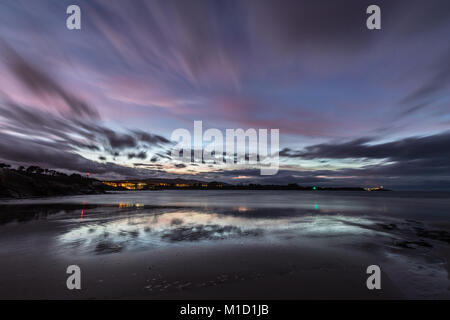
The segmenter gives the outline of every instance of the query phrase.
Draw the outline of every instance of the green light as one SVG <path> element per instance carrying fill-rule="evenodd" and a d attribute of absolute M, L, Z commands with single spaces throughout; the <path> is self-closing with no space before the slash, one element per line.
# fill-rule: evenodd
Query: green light
<path fill-rule="evenodd" d="M 314 210 L 318 210 L 318 205 L 316 202 L 314 205 Z"/>
<path fill-rule="evenodd" d="M 316 190 L 318 188 L 314 186 L 313 189 L 314 190 Z"/>

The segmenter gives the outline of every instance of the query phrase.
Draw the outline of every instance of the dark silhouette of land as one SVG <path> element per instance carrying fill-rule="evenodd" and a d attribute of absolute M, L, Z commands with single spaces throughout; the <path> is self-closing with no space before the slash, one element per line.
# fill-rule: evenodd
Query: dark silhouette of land
<path fill-rule="evenodd" d="M 68 195 L 83 194 L 94 194 L 103 193 L 111 188 L 105 185 L 99 180 L 93 179 L 76 174 L 67 175 L 67 174 L 53 170 L 43 169 L 37 166 L 31 166 L 27 168 L 21 167 L 14 169 L 6 164 L 0 164 L 0 198 L 18 198 L 35 197 Z"/>
<path fill-rule="evenodd" d="M 312 186 L 302 186 L 295 183 L 285 185 L 269 184 L 241 184 L 235 185 L 217 181 L 209 182 L 195 180 L 177 179 L 143 179 L 141 180 L 127 180 L 103 181 L 104 184 L 114 188 L 120 188 L 130 190 L 149 190 L 182 189 L 201 190 L 205 189 L 222 190 L 289 190 L 312 191 L 322 191 L 324 190 L 335 191 L 390 191 L 382 187 L 367 188 L 359 187 L 334 187 Z"/>
<path fill-rule="evenodd" d="M 279 185 L 273 184 L 243 184 L 235 185 L 217 181 L 209 182 L 185 179 L 172 179 L 156 178 L 137 180 L 126 180 L 102 181 L 78 174 L 67 174 L 53 170 L 43 169 L 37 166 L 31 166 L 27 168 L 22 166 L 15 169 L 7 164 L 0 163 L 0 198 L 17 198 L 72 195 L 83 194 L 95 194 L 104 193 L 109 190 L 113 190 L 117 191 L 124 190 L 180 190 L 184 189 L 199 190 L 284 190 L 317 191 L 329 190 L 334 191 L 388 191 L 382 187 L 369 188 L 355 187 L 333 187 L 311 186 L 303 186 L 296 184 Z"/>

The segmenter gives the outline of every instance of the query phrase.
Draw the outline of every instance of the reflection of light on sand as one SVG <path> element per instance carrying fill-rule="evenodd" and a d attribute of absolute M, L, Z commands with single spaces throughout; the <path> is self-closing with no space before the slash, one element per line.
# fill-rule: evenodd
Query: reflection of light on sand
<path fill-rule="evenodd" d="M 222 227 L 227 228 L 231 227 L 235 229 L 225 229 L 215 236 L 222 239 L 229 237 L 238 236 L 243 233 L 236 233 L 237 228 L 243 232 L 256 229 L 263 230 L 264 235 L 274 240 L 281 236 L 286 235 L 293 237 L 322 237 L 352 235 L 368 234 L 372 231 L 360 227 L 356 224 L 373 224 L 371 220 L 361 218 L 344 216 L 328 216 L 312 215 L 282 218 L 270 218 L 244 217 L 232 215 L 228 215 L 191 210 L 183 210 L 168 212 L 161 214 L 155 214 L 151 211 L 147 214 L 140 209 L 138 213 L 125 217 L 121 216 L 114 219 L 100 219 L 80 224 L 59 237 L 60 244 L 74 247 L 74 243 L 87 249 L 94 247 L 101 242 L 107 241 L 122 244 L 128 248 L 135 246 L 156 245 L 162 245 L 167 243 L 162 239 L 162 234 L 169 232 L 178 228 L 191 228 L 190 231 L 195 233 L 201 230 L 208 232 L 212 228 Z M 239 207 L 236 211 L 245 212 L 249 209 L 245 207 Z"/>
<path fill-rule="evenodd" d="M 119 203 L 118 206 L 120 208 L 128 208 L 133 207 L 140 208 L 144 207 L 144 204 L 140 203 L 135 203 L 137 204 L 131 203 Z"/>
<path fill-rule="evenodd" d="M 350 235 L 369 234 L 374 232 L 372 231 L 353 224 L 369 225 L 373 224 L 373 221 L 363 218 L 343 216 L 309 216 L 305 218 L 303 222 L 300 222 L 295 226 L 301 229 L 301 234 L 308 236 L 317 236 Z"/>
<path fill-rule="evenodd" d="M 254 228 L 256 224 L 249 223 L 248 219 L 244 219 L 236 217 L 213 214 L 199 213 L 195 211 L 178 211 L 157 215 L 136 215 L 125 218 L 121 217 L 115 220 L 109 221 L 100 221 L 87 224 L 76 227 L 60 237 L 60 241 L 74 241 L 81 237 L 85 239 L 94 238 L 107 232 L 111 235 L 118 234 L 122 234 L 135 231 L 136 229 L 148 227 L 154 232 L 158 232 L 184 225 L 229 225 L 238 226 L 244 228 Z M 269 225 L 269 220 L 264 220 L 260 219 L 256 225 L 263 226 Z"/>

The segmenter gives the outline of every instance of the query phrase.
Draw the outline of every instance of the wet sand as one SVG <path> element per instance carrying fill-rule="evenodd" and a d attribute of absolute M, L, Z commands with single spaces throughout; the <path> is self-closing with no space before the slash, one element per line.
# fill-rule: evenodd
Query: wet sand
<path fill-rule="evenodd" d="M 133 202 L 125 204 L 49 203 L 2 205 L 2 212 L 8 212 L 0 223 L 0 299 L 406 299 L 450 299 L 449 259 L 450 253 L 448 222 L 437 219 L 426 222 L 399 216 L 349 214 L 344 210 L 297 210 L 286 208 L 260 208 L 249 206 L 228 207 L 192 206 L 161 207 Z M 68 290 L 66 286 L 66 267 L 73 264 L 80 266 L 82 274 L 82 290 Z M 382 271 L 381 290 L 368 290 L 366 286 L 366 267 L 374 264 L 380 266 Z"/>
<path fill-rule="evenodd" d="M 17 299 L 131 299 L 382 299 L 403 298 L 402 294 L 392 283 L 386 274 L 382 275 L 382 291 L 370 291 L 365 286 L 366 276 L 365 269 L 368 265 L 378 262 L 366 255 L 354 255 L 344 251 L 322 250 L 312 247 L 291 247 L 259 245 L 248 246 L 236 244 L 219 248 L 201 247 L 189 250 L 179 248 L 170 251 L 162 250 L 135 252 L 118 255 L 112 253 L 75 260 L 82 270 L 82 291 L 68 291 L 65 286 L 66 277 L 65 268 L 75 261 L 69 258 L 60 260 L 46 255 L 22 257 L 2 255 L 9 267 L 2 266 L 2 276 L 0 298 Z"/>

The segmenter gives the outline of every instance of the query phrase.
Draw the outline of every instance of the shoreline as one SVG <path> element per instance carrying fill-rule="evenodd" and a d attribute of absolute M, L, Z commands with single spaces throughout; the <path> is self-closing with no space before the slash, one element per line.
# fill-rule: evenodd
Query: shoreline
<path fill-rule="evenodd" d="M 406 198 L 388 196 L 396 193 L 384 193 L 386 197 L 361 196 L 353 192 L 344 197 L 338 192 L 325 195 L 313 192 L 300 195 L 296 192 L 197 192 L 170 191 L 158 193 L 130 191 L 99 195 L 36 199 L 3 205 L 0 217 L 0 260 L 5 261 L 0 267 L 0 298 L 9 299 L 273 299 L 450 299 L 449 286 L 450 226 L 442 213 L 447 212 L 448 200 L 416 199 L 413 204 Z M 82 290 L 75 292 L 66 289 L 66 267 L 77 264 L 82 269 Z M 371 265 L 379 265 L 382 272 L 382 291 L 372 291 L 366 288 L 366 268 Z"/>

